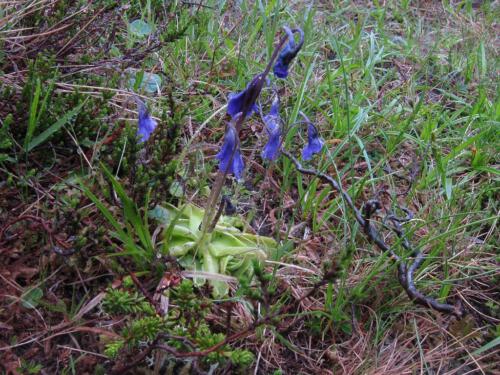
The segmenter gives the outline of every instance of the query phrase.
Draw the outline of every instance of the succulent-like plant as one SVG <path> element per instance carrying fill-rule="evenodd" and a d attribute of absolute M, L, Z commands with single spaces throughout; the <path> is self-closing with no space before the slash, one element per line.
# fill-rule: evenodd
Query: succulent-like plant
<path fill-rule="evenodd" d="M 167 224 L 164 234 L 163 253 L 177 257 L 185 268 L 193 271 L 200 276 L 194 279 L 196 284 L 203 284 L 207 278 L 213 289 L 213 295 L 220 298 L 228 293 L 228 285 L 226 275 L 238 277 L 252 274 L 252 259 L 265 259 L 271 251 L 277 247 L 277 242 L 272 238 L 244 232 L 242 223 L 237 217 L 221 216 L 211 232 L 203 232 L 200 227 L 205 213 L 204 209 L 189 203 L 179 207 L 168 205 L 164 212 L 164 223 Z"/>

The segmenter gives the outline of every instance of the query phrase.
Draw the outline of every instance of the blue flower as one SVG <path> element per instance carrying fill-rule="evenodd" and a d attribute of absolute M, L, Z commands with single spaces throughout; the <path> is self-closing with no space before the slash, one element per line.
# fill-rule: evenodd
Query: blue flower
<path fill-rule="evenodd" d="M 280 53 L 274 66 L 273 70 L 275 75 L 279 78 L 286 78 L 288 75 L 289 66 L 292 61 L 298 53 L 302 46 L 304 42 L 304 34 L 302 30 L 298 28 L 292 30 L 286 26 L 284 26 L 284 30 L 288 36 L 289 41 L 288 42 Z M 297 31 L 300 35 L 300 39 L 298 43 L 295 42 L 295 39 L 293 33 Z"/>
<path fill-rule="evenodd" d="M 140 138 L 140 142 L 144 142 L 147 141 L 157 125 L 157 123 L 150 115 L 145 105 L 140 99 L 136 98 L 138 106 L 139 117 L 138 122 L 138 129 L 137 134 Z"/>
<path fill-rule="evenodd" d="M 321 138 L 319 134 L 317 129 L 303 113 L 301 113 L 305 119 L 308 126 L 308 142 L 302 151 L 302 156 L 303 160 L 310 160 L 313 156 L 315 154 L 320 152 L 323 146 L 324 142 Z"/>
<path fill-rule="evenodd" d="M 227 113 L 234 119 L 239 112 L 243 113 L 244 117 L 250 116 L 253 112 L 258 110 L 255 102 L 259 95 L 262 89 L 263 85 L 265 81 L 265 76 L 262 74 L 257 74 L 247 86 L 244 90 L 238 93 L 231 93 L 229 96 L 228 106 L 227 109 Z"/>
<path fill-rule="evenodd" d="M 216 156 L 219 161 L 219 168 L 221 172 L 226 173 L 233 173 L 239 181 L 241 179 L 244 167 L 243 159 L 240 152 L 238 135 L 233 123 L 229 123 L 226 130 L 224 140 L 222 147 L 220 151 Z"/>
<path fill-rule="evenodd" d="M 279 113 L 279 98 L 276 96 L 271 106 L 270 113 L 263 118 L 269 138 L 267 143 L 264 147 L 262 154 L 262 158 L 270 160 L 274 160 L 278 157 L 280 148 L 281 138 L 280 118 Z"/>

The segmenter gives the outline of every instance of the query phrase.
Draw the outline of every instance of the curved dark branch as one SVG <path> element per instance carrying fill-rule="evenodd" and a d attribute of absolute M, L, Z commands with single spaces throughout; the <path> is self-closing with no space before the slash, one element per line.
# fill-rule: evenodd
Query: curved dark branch
<path fill-rule="evenodd" d="M 414 279 L 414 275 L 417 270 L 425 260 L 425 255 L 418 249 L 412 248 L 409 242 L 405 237 L 399 221 L 395 220 L 390 220 L 395 224 L 392 229 L 396 234 L 400 240 L 402 246 L 415 258 L 412 264 L 408 265 L 382 238 L 379 232 L 371 222 L 371 217 L 380 206 L 379 202 L 375 200 L 371 200 L 365 203 L 363 213 L 356 207 L 351 197 L 340 185 L 334 178 L 322 172 L 312 169 L 304 168 L 297 158 L 287 151 L 282 149 L 282 152 L 295 166 L 298 172 L 307 175 L 315 176 L 332 186 L 342 197 L 354 214 L 357 221 L 361 226 L 369 240 L 375 244 L 379 249 L 390 254 L 394 261 L 398 262 L 398 275 L 399 281 L 409 297 L 416 303 L 433 309 L 440 312 L 454 315 L 461 318 L 465 313 L 461 307 L 439 302 L 435 299 L 425 295 L 416 289 Z"/>

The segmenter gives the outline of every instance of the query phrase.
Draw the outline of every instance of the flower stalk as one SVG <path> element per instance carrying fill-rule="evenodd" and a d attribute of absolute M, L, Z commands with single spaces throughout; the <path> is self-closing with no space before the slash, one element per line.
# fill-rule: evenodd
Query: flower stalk
<path fill-rule="evenodd" d="M 267 76 L 271 70 L 276 59 L 280 51 L 288 40 L 288 35 L 281 39 L 274 50 L 270 59 L 263 72 L 255 76 L 247 87 L 243 92 L 237 95 L 237 99 L 240 101 L 240 105 L 234 105 L 230 112 L 234 114 L 234 128 L 238 139 L 242 126 L 248 115 L 253 109 L 256 101 L 260 94 Z M 230 168 L 225 168 L 219 171 L 215 180 L 209 196 L 204 217 L 202 222 L 201 229 L 203 235 L 213 230 L 216 224 L 215 216 L 217 204 L 226 177 Z M 230 166 L 239 148 L 235 146 L 228 157 L 226 165 Z M 233 112 L 239 110 L 238 114 Z"/>

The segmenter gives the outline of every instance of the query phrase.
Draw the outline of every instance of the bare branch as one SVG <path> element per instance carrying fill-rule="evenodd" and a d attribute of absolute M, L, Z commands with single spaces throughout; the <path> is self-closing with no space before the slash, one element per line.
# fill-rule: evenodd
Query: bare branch
<path fill-rule="evenodd" d="M 461 307 L 439 302 L 435 299 L 425 295 L 417 290 L 414 281 L 414 272 L 421 266 L 425 259 L 425 255 L 418 249 L 413 249 L 405 237 L 400 224 L 394 217 L 391 221 L 396 224 L 392 229 L 401 240 L 401 245 L 415 258 L 412 264 L 408 265 L 382 238 L 379 232 L 371 222 L 371 217 L 381 206 L 377 200 L 371 200 L 365 203 L 363 213 L 355 206 L 351 197 L 340 185 L 337 181 L 330 176 L 314 169 L 304 168 L 300 162 L 292 154 L 285 150 L 281 151 L 295 166 L 297 170 L 302 174 L 316 176 L 333 187 L 342 197 L 347 204 L 351 209 L 357 221 L 361 226 L 369 240 L 375 244 L 379 249 L 390 254 L 394 261 L 398 262 L 398 275 L 399 281 L 409 297 L 416 303 L 433 309 L 440 312 L 454 315 L 461 318 L 465 313 Z"/>

